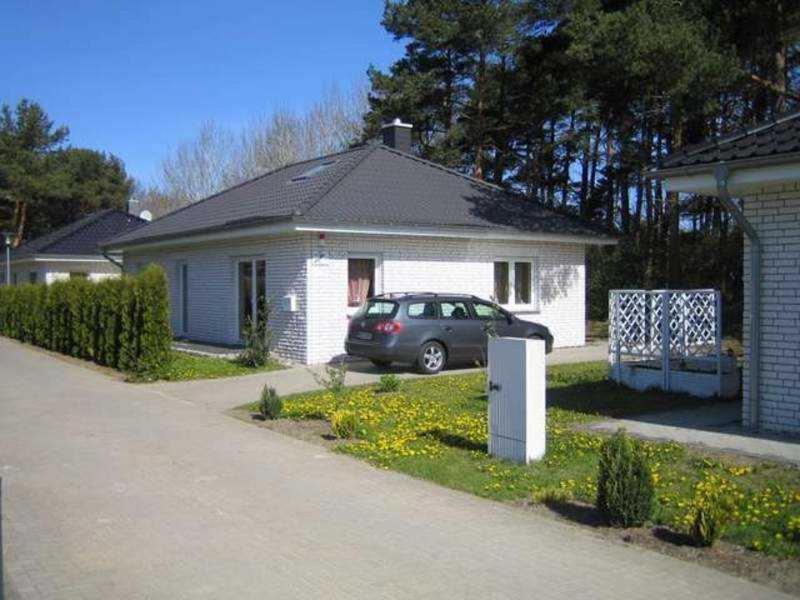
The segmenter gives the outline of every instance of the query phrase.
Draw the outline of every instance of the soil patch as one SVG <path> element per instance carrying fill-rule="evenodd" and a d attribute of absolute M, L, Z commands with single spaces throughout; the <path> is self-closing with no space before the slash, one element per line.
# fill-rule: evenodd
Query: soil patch
<path fill-rule="evenodd" d="M 236 408 L 227 412 L 230 416 L 279 433 L 331 449 L 349 442 L 337 438 L 333 434 L 329 423 L 324 420 L 299 420 L 289 419 L 263 420 L 260 415 L 243 408 Z"/>
<path fill-rule="evenodd" d="M 540 515 L 552 517 L 589 529 L 594 533 L 610 540 L 642 547 L 683 560 L 700 564 L 780 590 L 785 593 L 800 597 L 800 560 L 778 558 L 722 541 L 718 542 L 713 548 L 699 548 L 693 545 L 688 536 L 661 526 L 624 529 L 619 529 L 606 526 L 594 506 L 578 502 L 538 504 L 527 501 L 519 504 L 525 509 Z"/>

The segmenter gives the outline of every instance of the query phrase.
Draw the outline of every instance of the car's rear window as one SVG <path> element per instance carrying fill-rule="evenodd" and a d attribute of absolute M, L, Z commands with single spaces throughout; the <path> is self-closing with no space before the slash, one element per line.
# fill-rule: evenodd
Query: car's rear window
<path fill-rule="evenodd" d="M 393 318 L 397 311 L 398 305 L 396 302 L 387 300 L 369 300 L 358 314 L 358 316 L 369 318 L 383 317 L 386 318 Z"/>

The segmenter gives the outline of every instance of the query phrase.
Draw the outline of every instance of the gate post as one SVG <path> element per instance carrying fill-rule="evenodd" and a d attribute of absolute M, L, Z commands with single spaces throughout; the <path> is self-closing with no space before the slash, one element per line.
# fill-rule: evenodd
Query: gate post
<path fill-rule="evenodd" d="M 663 380 L 663 390 L 671 391 L 670 359 L 671 347 L 670 324 L 671 293 L 668 290 L 661 293 L 662 311 L 660 326 L 662 339 L 662 358 Z"/>
<path fill-rule="evenodd" d="M 543 458 L 546 446 L 545 420 L 546 416 L 545 396 L 546 384 L 545 361 L 545 341 L 532 339 L 490 337 L 488 352 L 489 363 L 488 376 L 488 423 L 489 427 L 488 446 L 489 454 L 522 463 Z"/>

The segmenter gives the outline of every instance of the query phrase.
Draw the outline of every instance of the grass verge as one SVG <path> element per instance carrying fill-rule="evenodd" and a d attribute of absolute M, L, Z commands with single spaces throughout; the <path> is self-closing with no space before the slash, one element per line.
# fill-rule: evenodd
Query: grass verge
<path fill-rule="evenodd" d="M 335 447 L 337 451 L 356 456 L 380 467 L 395 470 L 484 497 L 511 502 L 534 501 L 555 496 L 592 504 L 595 498 L 598 451 L 606 435 L 585 430 L 582 425 L 601 418 L 626 416 L 678 406 L 696 406 L 703 401 L 685 396 L 627 390 L 606 381 L 606 363 L 552 366 L 548 371 L 547 454 L 542 461 L 526 466 L 495 459 L 487 454 L 487 404 L 484 373 L 406 380 L 397 392 L 378 394 L 373 386 L 350 388 L 338 396 L 326 391 L 285 397 L 283 416 L 290 419 L 329 419 L 336 410 L 345 409 L 355 411 L 363 428 L 362 439 Z M 778 557 L 800 557 L 800 470 L 785 465 L 741 459 L 734 456 L 703 453 L 677 443 L 644 441 L 658 495 L 652 523 L 683 533 L 687 532 L 696 507 L 710 486 L 723 491 L 732 501 L 731 523 L 723 537 L 730 542 Z"/>
<path fill-rule="evenodd" d="M 196 355 L 177 351 L 173 351 L 173 358 L 171 364 L 159 375 L 158 380 L 175 381 L 180 381 L 202 379 L 212 379 L 245 375 L 276 370 L 285 368 L 280 362 L 271 358 L 264 367 L 258 368 L 247 367 L 231 359 Z"/>

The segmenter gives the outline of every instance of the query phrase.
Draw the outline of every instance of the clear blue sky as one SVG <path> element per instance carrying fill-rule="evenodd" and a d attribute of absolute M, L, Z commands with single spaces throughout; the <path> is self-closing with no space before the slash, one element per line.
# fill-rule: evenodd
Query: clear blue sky
<path fill-rule="evenodd" d="M 130 174 L 147 184 L 162 157 L 182 140 L 192 136 L 203 121 L 211 119 L 223 125 L 239 126 L 276 108 L 302 109 L 321 96 L 326 87 L 336 83 L 344 89 L 363 78 L 370 62 L 383 69 L 402 54 L 403 48 L 380 25 L 384 0 L 294 0 L 290 1 L 200 0 L 189 2 L 147 0 L 3 0 L 0 4 L 0 52 L 4 66 L 0 80 L 0 103 L 14 104 L 24 97 L 40 102 L 55 122 L 70 127 L 70 144 L 112 152 L 124 160 Z"/>

